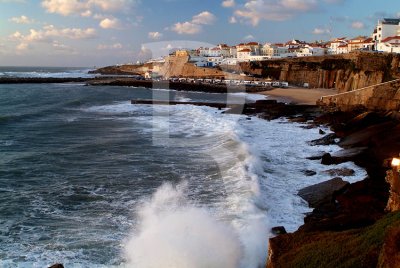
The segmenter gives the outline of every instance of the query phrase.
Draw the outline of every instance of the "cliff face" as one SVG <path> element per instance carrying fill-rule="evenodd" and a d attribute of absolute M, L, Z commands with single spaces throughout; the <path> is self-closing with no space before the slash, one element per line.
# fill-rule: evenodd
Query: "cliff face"
<path fill-rule="evenodd" d="M 311 88 L 337 88 L 341 93 L 391 80 L 395 78 L 399 77 L 399 68 L 400 56 L 395 54 L 368 53 L 366 52 L 357 52 L 348 54 L 287 59 L 271 60 L 260 62 L 250 62 L 242 63 L 236 67 L 236 71 L 240 71 L 262 77 L 268 77 L 288 82 L 292 84 L 302 85 L 308 82 Z"/>

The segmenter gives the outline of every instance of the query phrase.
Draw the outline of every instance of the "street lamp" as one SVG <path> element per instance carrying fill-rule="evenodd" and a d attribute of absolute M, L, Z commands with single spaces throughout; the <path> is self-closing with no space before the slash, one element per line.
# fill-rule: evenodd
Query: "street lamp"
<path fill-rule="evenodd" d="M 397 170 L 398 172 L 400 168 L 400 158 L 393 158 L 391 164 L 392 168 Z"/>

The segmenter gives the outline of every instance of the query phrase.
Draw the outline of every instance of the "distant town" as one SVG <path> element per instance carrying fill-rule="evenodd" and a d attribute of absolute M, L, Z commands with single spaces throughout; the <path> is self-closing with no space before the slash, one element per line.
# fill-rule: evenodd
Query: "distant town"
<path fill-rule="evenodd" d="M 355 51 L 365 51 L 395 53 L 400 53 L 400 19 L 384 18 L 378 22 L 371 36 L 360 36 L 353 38 L 341 37 L 333 39 L 329 41 L 320 41 L 309 43 L 299 40 L 292 40 L 285 43 L 267 43 L 263 44 L 256 42 L 242 43 L 232 46 L 225 44 L 220 44 L 215 47 L 202 47 L 195 49 L 178 49 L 171 51 L 169 56 L 188 56 L 191 63 L 198 67 L 214 67 L 222 65 L 236 65 L 241 62 L 246 62 L 261 61 L 270 59 L 291 58 L 317 56 L 343 54 Z M 145 63 L 165 63 L 167 55 L 164 57 L 149 60 Z"/>

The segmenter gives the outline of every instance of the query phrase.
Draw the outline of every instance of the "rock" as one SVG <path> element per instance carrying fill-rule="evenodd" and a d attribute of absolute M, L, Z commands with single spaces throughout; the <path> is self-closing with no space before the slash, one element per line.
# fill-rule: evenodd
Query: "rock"
<path fill-rule="evenodd" d="M 332 158 L 331 154 L 327 153 L 325 154 L 321 157 L 321 164 L 326 165 L 330 165 L 334 163 L 333 159 Z"/>
<path fill-rule="evenodd" d="M 386 207 L 386 211 L 392 212 L 400 210 L 400 176 L 397 170 L 388 170 L 387 173 L 385 180 L 389 183 L 390 187 L 389 194 L 389 199 Z"/>
<path fill-rule="evenodd" d="M 332 133 L 325 136 L 320 139 L 313 140 L 308 143 L 312 146 L 321 145 L 327 145 L 336 144 L 336 141 L 337 137 L 335 133 Z"/>
<path fill-rule="evenodd" d="M 341 168 L 343 169 L 330 169 L 322 172 L 322 173 L 327 174 L 331 176 L 341 176 L 339 177 L 353 176 L 355 173 L 355 171 L 351 169 L 345 168 Z"/>
<path fill-rule="evenodd" d="M 338 191 L 350 184 L 344 181 L 340 178 L 335 178 L 328 181 L 317 184 L 301 189 L 298 193 L 299 196 L 308 202 L 309 206 L 315 208 L 319 204 L 327 199 L 332 200 L 334 192 Z"/>
<path fill-rule="evenodd" d="M 271 232 L 275 235 L 287 234 L 287 232 L 285 228 L 286 227 L 280 226 L 276 226 L 278 227 L 273 227 L 271 230 Z"/>
<path fill-rule="evenodd" d="M 302 172 L 307 176 L 313 176 L 317 174 L 317 172 L 310 170 L 303 170 Z"/>
<path fill-rule="evenodd" d="M 303 123 L 307 122 L 307 119 L 303 117 L 297 117 L 289 119 L 290 122 L 299 123 Z"/>
<path fill-rule="evenodd" d="M 55 264 L 49 267 L 50 268 L 64 268 L 63 264 Z"/>
<path fill-rule="evenodd" d="M 319 129 L 319 133 L 320 135 L 324 135 L 327 133 L 321 129 Z"/>

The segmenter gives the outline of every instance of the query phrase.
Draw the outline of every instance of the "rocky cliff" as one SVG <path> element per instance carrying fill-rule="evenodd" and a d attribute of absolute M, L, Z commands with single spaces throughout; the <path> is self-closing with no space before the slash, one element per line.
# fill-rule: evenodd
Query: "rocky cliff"
<path fill-rule="evenodd" d="M 352 53 L 339 55 L 329 55 L 317 57 L 310 57 L 286 59 L 269 60 L 260 62 L 251 62 L 241 63 L 237 66 L 223 66 L 223 69 L 239 72 L 243 72 L 261 77 L 269 77 L 273 79 L 285 81 L 301 86 L 305 83 L 309 83 L 310 87 L 315 88 L 336 88 L 341 92 L 345 92 L 395 79 L 400 77 L 399 69 L 400 67 L 400 55 L 394 54 L 389 54 L 365 52 L 356 52 Z"/>

